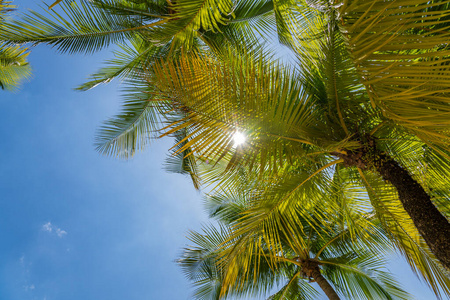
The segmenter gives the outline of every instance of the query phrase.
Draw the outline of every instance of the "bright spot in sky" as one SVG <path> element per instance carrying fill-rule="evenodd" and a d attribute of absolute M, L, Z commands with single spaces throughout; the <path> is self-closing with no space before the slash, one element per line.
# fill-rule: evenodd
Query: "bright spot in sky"
<path fill-rule="evenodd" d="M 238 131 L 236 131 L 233 136 L 234 144 L 235 147 L 244 144 L 246 140 L 246 138 L 244 134 Z"/>

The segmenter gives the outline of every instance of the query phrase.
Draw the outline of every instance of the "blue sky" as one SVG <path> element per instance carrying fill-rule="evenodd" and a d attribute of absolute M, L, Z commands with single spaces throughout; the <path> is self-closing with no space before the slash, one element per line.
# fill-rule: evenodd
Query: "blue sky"
<path fill-rule="evenodd" d="M 163 161 L 171 144 L 169 139 L 158 141 L 129 161 L 124 161 L 99 155 L 93 148 L 95 132 L 101 122 L 117 113 L 120 107 L 120 95 L 117 83 L 99 87 L 88 92 L 74 92 L 73 88 L 84 81 L 90 73 L 100 66 L 100 62 L 109 55 L 105 52 L 91 56 L 77 56 L 59 55 L 44 45 L 33 49 L 30 58 L 34 77 L 15 93 L 0 92 L 0 138 L 0 239 L 0 299 L 17 300 L 59 300 L 188 299 L 192 291 L 174 261 L 187 241 L 185 235 L 189 229 L 199 229 L 201 223 L 207 221 L 201 205 L 201 195 L 195 191 L 187 177 L 163 171 Z M 409 291 L 420 299 L 435 299 L 425 286 L 418 282 L 403 263 L 395 261 L 391 266 Z M 37 8 L 38 1 L 23 0 L 15 2 L 22 8 Z"/>

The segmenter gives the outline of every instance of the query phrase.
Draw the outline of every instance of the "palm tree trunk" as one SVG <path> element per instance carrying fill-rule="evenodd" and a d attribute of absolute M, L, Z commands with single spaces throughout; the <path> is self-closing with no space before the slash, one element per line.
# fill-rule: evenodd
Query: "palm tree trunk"
<path fill-rule="evenodd" d="M 319 263 L 317 261 L 307 259 L 309 260 L 301 260 L 302 270 L 303 274 L 318 283 L 318 284 L 323 291 L 330 300 L 340 300 L 339 296 L 337 294 L 333 288 L 329 283 L 322 275 L 320 271 Z"/>
<path fill-rule="evenodd" d="M 364 170 L 369 166 L 374 166 L 375 170 L 381 175 L 383 179 L 391 183 L 396 189 L 400 200 L 405 210 L 409 215 L 421 235 L 433 253 L 443 266 L 450 270 L 450 223 L 439 211 L 432 202 L 430 197 L 419 183 L 401 166 L 391 157 L 385 154 L 380 153 L 376 148 L 373 138 L 369 137 L 369 142 L 360 149 L 356 151 L 349 151 L 345 154 L 334 152 L 332 154 L 344 159 L 344 166 L 355 166 Z"/>
<path fill-rule="evenodd" d="M 340 300 L 339 296 L 337 294 L 333 288 L 329 283 L 321 274 L 319 269 L 319 267 L 317 271 L 313 271 L 311 275 L 315 282 L 317 282 L 320 287 L 326 295 L 330 300 Z"/>
<path fill-rule="evenodd" d="M 430 197 L 419 183 L 413 179 L 411 175 L 393 159 L 387 155 L 381 154 L 380 156 L 379 163 L 375 163 L 375 167 L 377 171 L 383 178 L 391 183 L 397 190 L 399 198 L 404 208 L 411 218 L 419 232 L 424 239 L 431 250 L 437 258 L 446 268 L 450 270 L 450 224 L 447 219 L 443 216 L 433 204 Z"/>

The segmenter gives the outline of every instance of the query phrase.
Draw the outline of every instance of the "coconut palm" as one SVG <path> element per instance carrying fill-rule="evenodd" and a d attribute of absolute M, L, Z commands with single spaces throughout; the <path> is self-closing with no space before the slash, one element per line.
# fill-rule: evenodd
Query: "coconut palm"
<path fill-rule="evenodd" d="M 302 73 L 298 75 L 286 68 L 254 57 L 238 56 L 233 52 L 222 60 L 209 57 L 186 57 L 174 62 L 167 62 L 156 65 L 153 71 L 154 76 L 149 79 L 159 89 L 161 98 L 168 100 L 166 110 L 177 109 L 186 113 L 184 117 L 170 123 L 166 130 L 167 134 L 184 130 L 188 132 L 179 151 L 190 150 L 204 160 L 214 161 L 221 159 L 228 161 L 227 171 L 233 173 L 240 166 L 248 167 L 267 178 L 283 176 L 284 180 L 277 185 L 281 186 L 265 206 L 258 207 L 241 222 L 242 227 L 237 233 L 252 232 L 267 222 L 274 225 L 284 221 L 276 214 L 277 208 L 293 206 L 298 197 L 313 197 L 316 191 L 305 188 L 310 182 L 321 185 L 321 174 L 336 165 L 353 169 L 353 180 L 366 189 L 378 216 L 399 250 L 404 253 L 414 270 L 419 272 L 438 294 L 440 285 L 448 295 L 449 280 L 445 271 L 441 270 L 401 204 L 396 188 L 383 180 L 374 165 L 361 165 L 352 168 L 339 154 L 358 152 L 361 147 L 374 147 L 385 156 L 393 157 L 426 186 L 435 186 L 441 189 L 449 185 L 439 172 L 446 172 L 447 160 L 402 127 L 384 118 L 381 112 L 368 104 L 363 86 L 357 84 L 356 77 L 348 66 L 349 60 L 338 60 L 333 63 L 303 64 Z M 326 68 L 332 65 L 343 73 L 339 79 L 339 90 L 344 93 L 347 106 L 340 109 L 348 129 L 354 131 L 354 136 L 348 136 L 342 128 L 335 100 L 331 101 L 327 94 L 330 81 L 324 80 Z M 247 134 L 247 144 L 233 148 L 233 134 L 236 130 Z M 435 203 L 444 213 L 448 213 L 445 192 L 440 191 L 436 196 Z M 305 172 L 286 176 L 279 174 L 290 167 L 302 168 Z M 380 153 L 367 151 L 365 159 L 371 159 L 376 162 Z M 222 176 L 222 184 L 231 184 L 226 175 Z M 327 44 L 323 44 L 320 53 L 325 53 Z M 288 221 L 294 226 L 296 219 Z M 279 240 L 277 234 L 270 239 Z M 354 106 L 348 105 L 351 101 L 355 101 Z M 276 233 L 275 228 L 267 231 Z M 341 42 L 334 47 L 345 45 Z M 304 62 L 309 58 L 301 57 Z"/>
<path fill-rule="evenodd" d="M 58 23 L 37 14 L 25 17 L 24 21 L 8 23 L 1 38 L 17 42 L 48 43 L 65 52 L 92 52 L 113 43 L 129 41 L 134 42 L 123 46 L 125 55 L 114 64 L 126 67 L 102 72 L 87 84 L 86 88 L 132 71 L 127 75 L 133 83 L 140 83 L 127 95 L 131 98 L 122 114 L 106 123 L 100 138 L 100 151 L 112 154 L 122 153 L 126 156 L 144 144 L 150 131 L 163 130 L 163 135 L 176 134 L 180 136 L 177 152 L 206 161 L 228 160 L 227 172 L 234 172 L 240 164 L 269 177 L 290 166 L 300 166 L 310 172 L 307 177 L 287 177 L 283 192 L 274 196 L 273 209 L 248 217 L 246 230 L 251 230 L 272 216 L 277 207 L 285 205 L 293 194 L 303 191 L 305 185 L 336 164 L 355 170 L 354 179 L 366 187 L 379 218 L 399 249 L 403 249 L 411 264 L 432 284 L 446 283 L 433 277 L 440 272 L 429 255 L 427 245 L 445 266 L 449 266 L 450 226 L 446 217 L 448 213 L 448 164 L 448 67 L 447 31 L 448 5 L 440 1 L 266 1 L 238 1 L 234 13 L 243 17 L 255 16 L 251 22 L 233 22 L 232 7 L 217 1 L 179 1 L 156 8 L 158 1 L 105 1 L 96 0 L 78 5 L 68 4 L 62 6 L 72 18 L 69 22 L 55 14 Z M 222 21 L 247 38 L 253 31 L 246 30 L 248 23 L 260 32 L 271 28 L 263 20 L 268 12 L 275 16 L 280 41 L 289 46 L 297 56 L 298 70 L 293 70 L 269 61 L 270 54 L 246 55 L 243 48 L 228 50 L 207 38 L 213 36 L 226 45 L 233 44 L 237 37 L 225 30 L 218 34 Z M 178 53 L 171 61 L 133 66 L 133 59 L 148 50 L 147 43 L 156 47 L 164 53 Z M 233 149 L 233 134 L 236 130 L 246 132 L 248 139 L 246 145 Z M 415 224 L 403 222 L 405 209 Z M 158 53 L 144 62 L 166 57 Z M 206 51 L 177 52 L 178 49 L 198 49 Z M 158 123 L 162 114 L 167 126 Z M 142 81 L 142 69 L 149 84 Z"/>
<path fill-rule="evenodd" d="M 28 55 L 27 49 L 19 46 L 9 45 L 5 43 L 0 43 L 0 86 L 2 89 L 11 90 L 17 87 L 21 81 L 27 78 L 31 75 L 31 69 L 26 59 Z M 0 22 L 4 23 L 6 16 L 5 14 L 15 8 L 9 1 L 0 0 Z"/>
<path fill-rule="evenodd" d="M 186 275 L 196 288 L 195 299 L 221 299 L 272 295 L 267 299 L 317 299 L 318 293 L 310 283 L 315 281 L 329 299 L 340 299 L 340 294 L 349 299 L 411 299 L 411 295 L 403 291 L 388 272 L 383 268 L 384 260 L 379 251 L 387 250 L 388 240 L 374 223 L 373 215 L 366 213 L 367 200 L 360 199 L 358 190 L 348 189 L 349 185 L 342 185 L 343 181 L 337 183 L 338 171 L 332 180 L 333 186 L 320 196 L 338 197 L 334 200 L 298 202 L 297 206 L 278 212 L 285 217 L 295 215 L 296 227 L 285 226 L 287 223 L 279 223 L 277 227 L 280 239 L 276 242 L 267 240 L 264 225 L 260 230 L 247 234 L 237 236 L 232 232 L 235 227 L 239 227 L 240 219 L 254 203 L 253 199 L 261 196 L 253 184 L 249 184 L 250 189 L 228 190 L 210 195 L 206 202 L 211 214 L 219 223 L 220 227 L 207 226 L 203 233 L 191 232 L 189 239 L 195 244 L 186 248 L 179 262 Z"/>
<path fill-rule="evenodd" d="M 313 7 L 308 1 L 309 18 L 300 20 L 295 48 L 300 64 L 298 77 L 294 72 L 282 70 L 273 64 L 258 63 L 258 57 L 239 57 L 234 53 L 219 59 L 204 56 L 188 57 L 155 66 L 149 81 L 178 108 L 186 112 L 186 117 L 177 121 L 167 133 L 191 127 L 185 147 L 191 147 L 199 156 L 220 159 L 233 152 L 229 167 L 239 164 L 274 173 L 287 162 L 311 158 L 312 176 L 336 164 L 357 169 L 361 179 L 376 203 L 374 189 L 378 183 L 370 182 L 368 173 L 374 173 L 384 179 L 386 194 L 392 193 L 391 186 L 395 187 L 398 198 L 429 247 L 444 266 L 450 267 L 450 225 L 447 219 L 448 212 L 447 195 L 442 193 L 448 186 L 447 176 L 449 160 L 448 141 L 448 106 L 446 91 L 448 70 L 445 66 L 448 49 L 442 45 L 447 34 L 440 29 L 428 28 L 430 32 L 419 37 L 419 44 L 407 44 L 407 40 L 416 36 L 416 31 L 427 29 L 417 16 L 434 4 L 427 2 L 397 7 L 394 2 L 373 4 L 378 13 L 368 14 L 373 6 L 355 1 L 350 5 Z M 232 133 L 237 130 L 245 131 L 248 136 L 248 148 L 232 151 Z M 438 14 L 430 12 L 430 24 L 445 24 L 446 20 L 440 20 L 445 11 Z M 367 41 L 354 49 L 363 49 L 358 52 L 351 49 L 362 40 Z M 396 18 L 408 20 L 398 26 Z M 440 190 L 439 194 L 434 194 L 433 189 Z M 315 24 L 316 32 L 309 24 Z"/>

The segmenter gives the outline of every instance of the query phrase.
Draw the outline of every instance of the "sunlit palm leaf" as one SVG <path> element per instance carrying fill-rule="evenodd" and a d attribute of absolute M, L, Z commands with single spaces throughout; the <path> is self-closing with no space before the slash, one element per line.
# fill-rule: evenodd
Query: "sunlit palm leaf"
<path fill-rule="evenodd" d="M 220 159 L 229 152 L 234 153 L 230 163 L 235 165 L 241 161 L 265 171 L 276 171 L 278 166 L 313 149 L 316 143 L 331 150 L 342 146 L 343 141 L 336 141 L 325 139 L 319 140 L 321 131 L 316 127 L 320 125 L 313 121 L 315 113 L 320 113 L 311 98 L 293 78 L 292 73 L 274 64 L 267 64 L 262 60 L 254 64 L 252 57 L 229 55 L 226 60 L 217 60 L 206 57 L 192 56 L 184 56 L 178 61 L 162 62 L 155 66 L 150 82 L 156 85 L 163 95 L 173 103 L 173 107 L 189 113 L 186 120 L 179 124 L 170 124 L 168 134 L 189 126 L 191 127 L 190 141 L 186 146 L 192 147 L 193 151 L 208 158 Z M 233 135 L 237 130 L 248 136 L 245 146 L 233 148 Z M 316 140 L 310 140 L 309 136 L 314 136 Z"/>
<path fill-rule="evenodd" d="M 300 272 L 296 272 L 290 279 L 278 292 L 268 298 L 268 300 L 293 300 L 298 299 L 313 300 L 318 298 L 320 294 L 309 284 L 303 280 L 300 276 Z"/>
<path fill-rule="evenodd" d="M 31 69 L 26 59 L 29 53 L 27 49 L 21 47 L 16 45 L 9 45 L 3 42 L 0 42 L 0 88 L 8 90 L 13 90 L 19 86 L 20 82 L 30 77 L 31 75 Z M 7 13 L 14 10 L 15 6 L 9 1 L 0 0 L 0 29 L 8 19 Z"/>
<path fill-rule="evenodd" d="M 360 250 L 354 255 L 345 255 L 328 259 L 320 260 L 324 265 L 324 273 L 348 299 L 411 299 L 412 295 L 408 294 L 398 286 L 398 282 L 383 267 L 387 262 L 381 257 L 376 255 L 372 252 Z"/>
<path fill-rule="evenodd" d="M 406 127 L 424 141 L 448 146 L 449 141 L 448 136 L 450 110 L 448 93 L 450 73 L 448 65 L 450 61 L 450 51 L 447 45 L 450 34 L 446 28 L 450 12 L 447 1 L 409 1 L 403 0 L 383 1 L 354 1 L 348 2 L 339 9 L 345 31 L 348 37 L 348 45 L 356 66 L 373 104 L 381 108 L 385 116 Z"/>
<path fill-rule="evenodd" d="M 172 49 L 178 49 L 182 47 L 188 50 L 192 45 L 194 39 L 197 35 L 200 29 L 207 31 L 219 31 L 219 24 L 224 24 L 231 16 L 233 4 L 230 0 L 180 0 L 172 3 L 169 7 L 170 22 L 166 22 L 163 26 L 153 29 L 151 33 L 150 40 L 157 44 L 166 44 L 170 42 Z"/>
<path fill-rule="evenodd" d="M 31 68 L 26 60 L 29 53 L 27 49 L 22 48 L 18 46 L 9 46 L 2 44 L 4 45 L 0 45 L 0 86 L 2 89 L 11 90 L 15 89 L 19 85 L 21 81 L 30 77 L 31 75 Z"/>
<path fill-rule="evenodd" d="M 81 0 L 79 4 L 72 1 L 65 1 L 60 5 L 66 15 L 65 16 L 52 11 L 47 12 L 48 17 L 33 11 L 24 15 L 22 21 L 14 20 L 3 25 L 0 39 L 10 41 L 16 43 L 31 43 L 35 44 L 42 43 L 50 44 L 61 52 L 74 53 L 79 52 L 90 53 L 104 48 L 114 43 L 123 42 L 138 33 L 165 22 L 164 20 L 154 18 L 155 21 L 150 23 L 144 23 L 144 18 L 137 16 L 111 14 L 106 11 L 96 7 L 86 0 Z"/>

